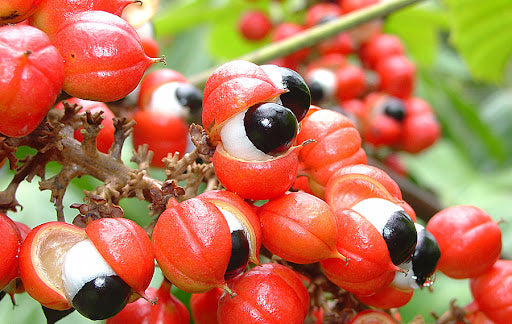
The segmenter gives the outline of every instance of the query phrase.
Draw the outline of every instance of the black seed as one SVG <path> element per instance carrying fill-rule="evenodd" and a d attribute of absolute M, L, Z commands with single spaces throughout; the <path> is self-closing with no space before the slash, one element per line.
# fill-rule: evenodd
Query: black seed
<path fill-rule="evenodd" d="M 405 115 L 405 107 L 403 101 L 397 98 L 391 97 L 386 99 L 386 101 L 384 105 L 384 113 L 389 116 L 397 120 L 398 121 L 402 121 Z"/>
<path fill-rule="evenodd" d="M 77 292 L 72 301 L 73 307 L 82 315 L 92 320 L 101 320 L 109 318 L 115 315 L 122 310 L 127 303 L 131 293 L 131 288 L 118 276 L 100 276 L 88 282 Z"/>
<path fill-rule="evenodd" d="M 417 232 L 413 220 L 402 210 L 400 210 L 395 212 L 391 215 L 383 229 L 383 237 L 387 245 L 392 261 L 395 265 L 399 265 L 411 257 L 414 252 L 417 240 Z"/>
<path fill-rule="evenodd" d="M 309 86 L 311 96 L 311 100 L 313 104 L 317 104 L 324 100 L 325 95 L 324 91 L 323 86 L 320 82 L 315 81 L 311 81 L 313 82 L 310 82 L 308 86 Z"/>
<path fill-rule="evenodd" d="M 282 77 L 282 81 L 284 88 L 288 90 L 288 92 L 282 94 L 280 97 L 283 106 L 291 110 L 295 115 L 298 122 L 302 120 L 308 111 L 311 104 L 311 95 L 309 89 L 301 75 L 295 71 L 291 69 L 283 67 L 279 67 L 279 71 Z"/>
<path fill-rule="evenodd" d="M 298 126 L 296 117 L 291 110 L 275 103 L 263 103 L 255 105 L 248 109 L 244 117 L 244 125 L 246 133 L 250 141 L 261 151 L 268 154 L 277 154 L 288 150 L 291 146 L 297 134 L 297 130 Z"/>
<path fill-rule="evenodd" d="M 424 284 L 428 277 L 432 275 L 434 272 L 441 254 L 438 244 L 433 235 L 424 229 L 423 229 L 418 232 L 417 244 L 412 259 L 413 272 L 417 278 L 416 281 L 420 287 Z"/>
<path fill-rule="evenodd" d="M 225 274 L 225 278 L 228 279 L 233 277 L 239 274 L 245 270 L 249 259 L 250 250 L 249 243 L 245 234 L 243 230 L 236 230 L 231 232 L 232 246 L 232 250 L 231 255 L 227 269 Z"/>
<path fill-rule="evenodd" d="M 191 85 L 186 83 L 182 83 L 176 90 L 176 97 L 180 103 L 184 106 L 189 107 L 192 112 L 199 111 L 202 107 L 202 95 L 201 91 L 197 88 Z"/>

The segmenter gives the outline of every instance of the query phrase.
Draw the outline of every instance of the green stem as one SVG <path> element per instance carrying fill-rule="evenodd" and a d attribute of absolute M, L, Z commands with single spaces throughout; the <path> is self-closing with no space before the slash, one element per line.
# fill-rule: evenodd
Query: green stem
<path fill-rule="evenodd" d="M 243 60 L 250 61 L 259 65 L 287 55 L 303 48 L 312 46 L 320 42 L 341 32 L 375 19 L 381 17 L 405 7 L 423 0 L 390 0 L 388 1 L 382 1 L 374 5 L 353 12 L 342 16 L 336 20 L 310 28 L 292 37 L 287 38 L 277 43 L 272 43 L 257 50 L 237 58 Z M 188 79 L 196 86 L 203 87 L 207 79 L 215 69 L 205 71 Z"/>

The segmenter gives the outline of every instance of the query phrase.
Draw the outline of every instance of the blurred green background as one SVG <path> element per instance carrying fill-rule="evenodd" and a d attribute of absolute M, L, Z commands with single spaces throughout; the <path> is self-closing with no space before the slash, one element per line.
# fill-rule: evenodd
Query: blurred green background
<path fill-rule="evenodd" d="M 385 31 L 399 35 L 407 46 L 409 56 L 417 65 L 418 77 L 415 95 L 427 100 L 434 109 L 443 128 L 443 137 L 434 146 L 419 154 L 414 155 L 399 153 L 406 163 L 412 180 L 420 186 L 435 193 L 444 207 L 460 204 L 469 204 L 484 208 L 495 221 L 503 220 L 500 226 L 503 231 L 503 258 L 510 258 L 512 253 L 512 228 L 510 223 L 512 206 L 512 73 L 510 61 L 512 50 L 512 0 L 479 1 L 469 0 L 432 1 L 428 0 L 385 17 Z M 303 0 L 284 0 L 280 2 L 264 0 L 176 0 L 161 2 L 159 10 L 153 20 L 157 39 L 167 59 L 167 68 L 175 69 L 188 77 L 267 44 L 269 39 L 256 43 L 248 43 L 240 37 L 236 30 L 237 17 L 248 8 L 258 8 L 270 12 L 273 17 L 300 22 L 308 3 Z M 404 321 L 408 321 L 418 314 L 423 315 L 427 322 L 434 322 L 431 311 L 440 315 L 448 309 L 450 299 L 457 299 L 457 304 L 463 306 L 471 301 L 467 280 L 453 280 L 438 274 L 432 293 L 425 289 L 416 292 L 411 302 L 400 310 Z M 16 195 L 23 209 L 11 217 L 32 227 L 46 221 L 55 220 L 55 210 L 49 201 L 50 192 L 39 192 L 37 178 L 31 183 L 22 183 Z M 0 301 L 0 323 L 45 323 L 40 306 L 26 294 L 16 295 L 17 306 L 13 307 L 8 297 Z M 64 198 L 66 220 L 71 221 L 77 213 L 68 205 L 82 201 L 84 189 L 90 190 L 100 183 L 87 176 L 73 181 Z M 126 217 L 133 219 L 143 225 L 149 222 L 147 203 L 132 199 L 121 201 Z M 0 185 L 3 190 L 12 178 L 12 173 L 5 166 L 0 169 Z M 74 313 L 59 322 L 76 324 L 92 322 Z M 123 152 L 124 161 L 129 165 L 132 148 L 128 142 Z M 49 176 L 59 171 L 59 165 L 52 163 L 48 166 Z M 152 176 L 158 179 L 165 179 L 162 171 L 154 170 Z M 152 286 L 159 286 L 161 276 L 157 270 Z M 31 150 L 21 150 L 17 153 L 21 156 Z M 178 293 L 185 302 L 189 296 Z"/>

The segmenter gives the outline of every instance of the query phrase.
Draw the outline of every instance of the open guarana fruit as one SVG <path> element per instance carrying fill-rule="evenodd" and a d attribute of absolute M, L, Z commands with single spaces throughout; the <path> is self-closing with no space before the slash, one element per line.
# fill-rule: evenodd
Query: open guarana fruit
<path fill-rule="evenodd" d="M 43 306 L 55 310 L 65 310 L 73 307 L 84 316 L 94 320 L 105 319 L 113 316 L 122 309 L 130 301 L 135 299 L 139 296 L 124 278 L 138 276 L 140 274 L 119 274 L 113 270 L 110 263 L 119 261 L 114 261 L 97 247 L 113 241 L 96 236 L 88 237 L 86 230 L 73 225 L 62 222 L 49 222 L 38 226 L 29 233 L 20 250 L 20 275 L 27 292 Z M 120 241 L 134 235 L 117 232 L 109 236 L 116 236 Z M 148 277 L 148 285 L 153 273 L 145 271 L 141 277 Z M 115 246 L 110 249 L 120 253 L 123 249 Z M 152 250 L 148 250 L 148 258 L 152 258 Z M 125 257 L 128 253 L 118 254 Z M 134 251 L 133 255 L 137 255 L 139 251 Z M 139 246 L 145 246 L 144 241 Z"/>

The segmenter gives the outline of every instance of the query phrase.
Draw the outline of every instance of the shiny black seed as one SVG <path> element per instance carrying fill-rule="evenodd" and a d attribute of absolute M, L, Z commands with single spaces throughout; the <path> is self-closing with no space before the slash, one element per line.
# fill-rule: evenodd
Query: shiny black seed
<path fill-rule="evenodd" d="M 384 114 L 385 114 L 397 120 L 398 121 L 402 121 L 405 115 L 405 107 L 403 101 L 397 98 L 391 97 L 386 100 L 386 101 L 383 108 Z"/>
<path fill-rule="evenodd" d="M 131 287 L 123 281 L 119 276 L 100 276 L 88 282 L 77 292 L 72 301 L 73 307 L 82 315 L 92 320 L 101 320 L 109 318 L 115 315 L 122 310 L 127 303 L 131 293 Z"/>
<path fill-rule="evenodd" d="M 243 230 L 236 230 L 231 232 L 232 246 L 232 250 L 231 255 L 227 269 L 225 274 L 225 278 L 228 279 L 233 277 L 241 273 L 246 269 L 249 258 L 250 250 L 249 243 L 245 234 Z"/>
<path fill-rule="evenodd" d="M 195 87 L 191 85 L 186 83 L 182 83 L 176 90 L 176 97 L 180 103 L 184 106 L 188 107 L 192 112 L 199 111 L 202 107 L 202 94 L 200 90 Z"/>
<path fill-rule="evenodd" d="M 424 229 L 423 229 L 418 232 L 417 244 L 412 259 L 413 272 L 417 278 L 416 281 L 420 288 L 424 284 L 428 277 L 432 275 L 434 272 L 441 254 L 437 241 L 432 234 Z"/>
<path fill-rule="evenodd" d="M 320 82 L 314 81 L 313 81 L 308 84 L 310 91 L 311 97 L 311 101 L 313 104 L 317 104 L 324 100 L 325 95 L 323 86 Z"/>
<path fill-rule="evenodd" d="M 244 125 L 247 136 L 252 143 L 261 151 L 268 154 L 277 154 L 288 150 L 291 146 L 297 134 L 297 130 L 298 126 L 296 117 L 291 110 L 275 103 L 262 103 L 249 108 L 244 117 Z"/>
<path fill-rule="evenodd" d="M 309 89 L 301 75 L 295 71 L 291 69 L 283 67 L 279 67 L 279 71 L 282 77 L 282 81 L 284 88 L 288 90 L 288 92 L 283 93 L 280 97 L 283 106 L 291 110 L 295 115 L 298 122 L 302 120 L 308 111 L 311 104 L 311 95 Z"/>
<path fill-rule="evenodd" d="M 385 225 L 382 234 L 388 248 L 392 262 L 396 265 L 399 265 L 411 257 L 414 252 L 417 240 L 417 232 L 413 220 L 402 210 L 398 210 L 391 215 Z"/>

